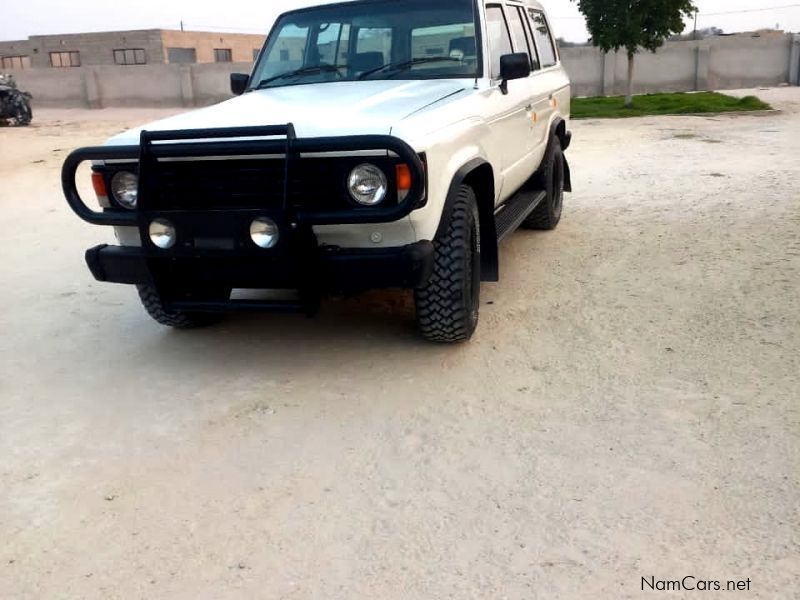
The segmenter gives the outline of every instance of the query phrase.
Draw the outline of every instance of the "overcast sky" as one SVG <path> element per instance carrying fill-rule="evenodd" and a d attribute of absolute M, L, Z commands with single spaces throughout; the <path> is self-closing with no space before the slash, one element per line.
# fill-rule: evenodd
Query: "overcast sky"
<path fill-rule="evenodd" d="M 26 39 L 29 35 L 155 28 L 179 28 L 181 20 L 185 21 L 188 28 L 197 30 L 240 31 L 251 33 L 267 33 L 276 15 L 287 8 L 318 4 L 324 0 L 226 0 L 222 2 L 207 2 L 193 0 L 5 0 L 0 11 L 0 40 Z M 728 32 L 743 31 L 776 26 L 791 31 L 800 31 L 800 0 L 695 0 L 701 12 L 699 27 L 717 26 Z M 587 37 L 584 23 L 574 3 L 569 0 L 543 0 L 552 18 L 557 35 L 572 41 L 584 41 Z M 722 15 L 717 13 L 761 9 L 759 12 L 748 12 Z"/>

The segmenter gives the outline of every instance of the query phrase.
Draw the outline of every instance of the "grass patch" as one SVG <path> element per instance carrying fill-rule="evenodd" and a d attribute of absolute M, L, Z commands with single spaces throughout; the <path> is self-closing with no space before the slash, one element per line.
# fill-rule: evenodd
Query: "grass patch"
<path fill-rule="evenodd" d="M 577 119 L 588 118 L 620 118 L 656 115 L 673 115 L 771 110 L 771 106 L 754 96 L 738 98 L 714 92 L 658 94 L 634 96 L 633 108 L 624 108 L 624 97 L 606 97 L 576 98 L 572 100 L 572 117 Z"/>

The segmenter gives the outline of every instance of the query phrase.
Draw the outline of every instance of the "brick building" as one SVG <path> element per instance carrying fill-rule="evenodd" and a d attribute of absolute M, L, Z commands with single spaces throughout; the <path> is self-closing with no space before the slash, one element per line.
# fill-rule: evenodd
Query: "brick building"
<path fill-rule="evenodd" d="M 149 30 L 36 36 L 20 41 L 0 41 L 0 70 L 36 68 L 66 68 L 84 66 L 160 64 L 177 63 L 184 64 L 226 62 L 252 62 L 260 50 L 266 35 L 237 34 L 153 29 Z"/>

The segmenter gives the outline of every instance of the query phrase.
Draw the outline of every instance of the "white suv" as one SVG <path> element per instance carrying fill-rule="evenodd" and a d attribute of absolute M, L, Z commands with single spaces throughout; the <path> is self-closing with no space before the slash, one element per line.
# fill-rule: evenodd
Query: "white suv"
<path fill-rule="evenodd" d="M 114 226 L 119 245 L 89 249 L 86 261 L 97 280 L 136 285 L 146 310 L 160 323 L 181 329 L 214 323 L 222 313 L 239 310 L 316 311 L 324 295 L 353 293 L 374 288 L 409 288 L 415 290 L 419 328 L 425 339 L 441 343 L 470 340 L 478 323 L 480 282 L 499 280 L 499 242 L 518 228 L 555 229 L 561 217 L 564 191 L 571 191 L 569 168 L 563 153 L 569 145 L 570 87 L 543 7 L 535 0 L 448 0 L 364 0 L 311 7 L 286 13 L 278 19 L 251 74 L 231 76 L 234 99 L 121 134 L 103 146 L 75 151 L 64 164 L 63 181 L 67 201 L 79 216 L 92 224 Z M 93 181 L 103 212 L 91 210 L 76 191 L 75 172 L 82 161 L 93 161 Z M 233 290 L 292 290 L 293 299 L 238 299 Z"/>

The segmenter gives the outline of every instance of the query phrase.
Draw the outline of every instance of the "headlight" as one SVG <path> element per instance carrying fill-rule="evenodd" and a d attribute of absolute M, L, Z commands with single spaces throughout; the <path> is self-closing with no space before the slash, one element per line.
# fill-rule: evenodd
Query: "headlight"
<path fill-rule="evenodd" d="M 175 246 L 177 239 L 176 231 L 174 225 L 169 221 L 165 219 L 156 219 L 149 225 L 149 235 L 152 243 L 157 247 L 163 250 L 168 250 Z"/>
<path fill-rule="evenodd" d="M 273 220 L 265 217 L 261 217 L 254 220 L 251 225 L 250 230 L 251 239 L 255 245 L 263 249 L 270 249 L 275 247 L 278 243 L 280 236 L 279 228 Z"/>
<path fill-rule="evenodd" d="M 136 209 L 138 200 L 138 176 L 130 172 L 124 171 L 120 171 L 113 176 L 111 182 L 111 192 L 115 201 L 125 208 L 132 210 Z"/>
<path fill-rule="evenodd" d="M 386 197 L 388 188 L 388 182 L 385 173 L 379 168 L 370 164 L 361 164 L 352 170 L 348 179 L 348 190 L 352 198 L 361 205 L 368 206 L 374 206 L 381 203 Z"/>

